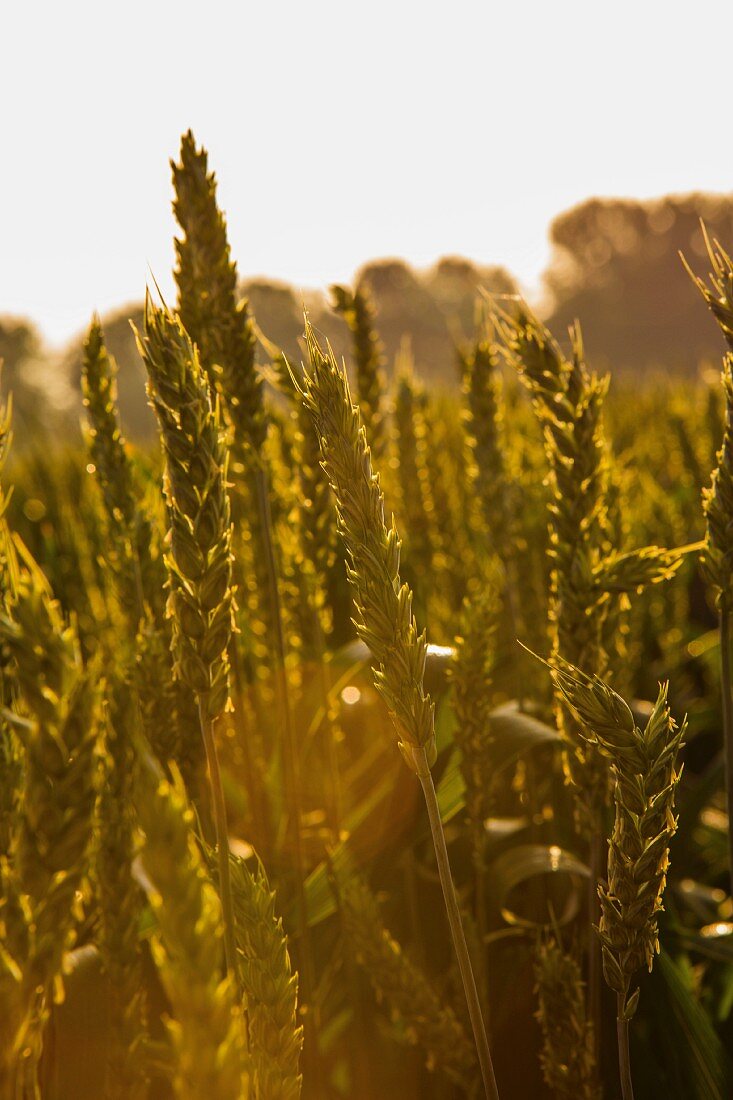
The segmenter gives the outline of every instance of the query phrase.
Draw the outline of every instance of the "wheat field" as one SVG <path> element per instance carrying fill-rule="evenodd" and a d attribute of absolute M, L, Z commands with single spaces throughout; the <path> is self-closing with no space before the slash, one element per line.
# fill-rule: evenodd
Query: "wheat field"
<path fill-rule="evenodd" d="M 85 448 L 13 447 L 12 396 L 2 412 L 0 820 L 0 1097 L 4 1100 L 377 1100 L 544 1100 L 722 1100 L 733 1095 L 733 828 L 733 711 L 730 636 L 733 607 L 733 266 L 722 242 L 708 241 L 708 272 L 690 270 L 689 292 L 720 329 L 721 364 L 694 382 L 656 375 L 636 384 L 597 373 L 585 358 L 581 325 L 553 335 L 517 295 L 485 295 L 476 302 L 474 340 L 455 349 L 456 389 L 426 386 L 408 346 L 389 364 L 366 288 L 333 286 L 330 305 L 349 327 L 353 352 L 343 363 L 305 313 L 299 362 L 285 357 L 238 294 L 238 274 L 207 153 L 188 132 L 173 167 L 177 302 L 165 302 L 152 281 L 136 337 L 161 446 L 137 449 L 125 441 L 117 408 L 116 371 L 99 317 L 92 318 L 84 347 Z"/>

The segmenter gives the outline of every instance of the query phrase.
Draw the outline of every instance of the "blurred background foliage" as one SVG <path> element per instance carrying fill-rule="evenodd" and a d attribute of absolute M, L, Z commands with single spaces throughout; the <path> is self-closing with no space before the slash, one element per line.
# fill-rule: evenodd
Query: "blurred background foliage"
<path fill-rule="evenodd" d="M 678 258 L 681 250 L 693 263 L 705 255 L 700 220 L 704 220 L 712 237 L 733 239 L 733 195 L 694 194 L 647 200 L 593 198 L 559 215 L 550 226 L 551 258 L 540 289 L 537 313 L 561 339 L 571 321 L 580 316 L 588 355 L 599 371 L 612 365 L 616 376 L 663 373 L 686 378 L 696 375 L 701 363 L 717 361 L 717 334 L 697 302 Z M 375 305 L 388 366 L 408 342 L 424 382 L 454 390 L 458 388 L 454 347 L 472 336 L 476 294 L 512 295 L 519 289 L 511 273 L 500 266 L 485 266 L 460 257 L 444 257 L 428 270 L 416 270 L 398 258 L 368 261 L 355 276 L 355 285 L 368 288 Z M 82 333 L 65 348 L 53 351 L 44 347 L 38 330 L 31 319 L 0 316 L 0 356 L 3 360 L 3 391 L 13 391 L 16 413 L 16 448 L 24 447 L 40 424 L 75 432 L 81 415 L 80 378 Z M 259 278 L 245 280 L 241 287 L 263 332 L 294 361 L 299 362 L 303 304 L 308 307 L 313 325 L 329 338 L 338 356 L 348 355 L 349 335 L 346 323 L 329 309 L 326 294 Z M 108 346 L 119 365 L 119 401 L 123 428 L 130 439 L 141 443 L 154 439 L 154 424 L 144 391 L 144 373 L 129 322 L 141 323 L 142 305 L 129 303 L 102 318 Z M 260 362 L 267 362 L 266 351 L 259 349 Z"/>

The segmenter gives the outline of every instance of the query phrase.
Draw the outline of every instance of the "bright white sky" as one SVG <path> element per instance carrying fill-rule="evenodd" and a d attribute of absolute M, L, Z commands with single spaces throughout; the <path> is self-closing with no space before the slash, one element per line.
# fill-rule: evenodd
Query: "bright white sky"
<path fill-rule="evenodd" d="M 594 193 L 645 197 L 672 191 L 733 189 L 733 155 L 726 125 L 729 85 L 726 48 L 733 30 L 733 5 L 727 0 L 690 5 L 663 0 L 521 2 L 402 0 L 130 0 L 113 4 L 93 0 L 8 0 L 0 6 L 0 158 L 0 311 L 33 317 L 51 342 L 61 342 L 83 327 L 91 314 L 141 298 L 151 268 L 165 293 L 172 295 L 173 231 L 169 158 L 177 153 L 179 134 L 190 126 L 209 150 L 241 275 L 277 276 L 304 288 L 348 278 L 365 259 L 397 254 L 422 267 L 448 252 L 506 265 L 531 287 L 547 259 L 546 226 L 557 212 Z"/>

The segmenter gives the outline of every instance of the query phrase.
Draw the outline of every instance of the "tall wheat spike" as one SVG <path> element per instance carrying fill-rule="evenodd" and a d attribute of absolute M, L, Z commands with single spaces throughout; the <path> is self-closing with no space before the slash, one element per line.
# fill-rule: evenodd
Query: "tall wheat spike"
<path fill-rule="evenodd" d="M 225 219 L 217 204 L 215 175 L 208 171 L 208 157 L 205 149 L 197 148 L 193 133 L 189 131 L 181 138 L 180 163 L 171 162 L 175 191 L 174 212 L 185 236 L 175 242 L 178 264 L 175 275 L 179 290 L 179 311 L 183 325 L 197 345 L 202 365 L 224 397 L 229 417 L 237 430 L 239 442 L 257 453 L 263 445 L 267 426 L 261 379 L 255 364 L 255 338 L 246 301 L 239 301 L 236 264 L 231 258 Z"/>
<path fill-rule="evenodd" d="M 419 634 L 412 613 L 412 595 L 408 586 L 401 583 L 399 571 L 400 538 L 394 526 L 387 530 L 384 514 L 384 502 L 377 475 L 372 470 L 370 453 L 358 408 L 352 402 L 346 371 L 338 366 L 330 346 L 324 354 L 307 319 L 305 333 L 311 370 L 304 373 L 302 396 L 320 440 L 323 464 L 336 496 L 338 524 L 350 558 L 347 570 L 354 595 L 356 631 L 372 653 L 375 686 L 384 698 L 394 722 L 399 749 L 409 768 L 418 776 L 425 797 L 451 931 L 465 989 L 486 1095 L 495 1100 L 498 1096 L 491 1057 L 452 878 L 436 795 L 430 770 L 436 759 L 434 707 L 423 686 L 427 646 L 425 633 Z"/>
<path fill-rule="evenodd" d="M 273 530 L 269 474 L 264 454 L 268 423 L 263 396 L 261 377 L 256 369 L 254 328 L 245 302 L 236 301 L 237 271 L 230 254 L 224 217 L 217 205 L 215 176 L 208 171 L 207 151 L 198 148 L 190 131 L 181 138 L 181 163 L 172 165 L 176 195 L 174 209 L 185 236 L 176 242 L 178 266 L 175 274 L 179 289 L 179 309 L 184 325 L 200 351 L 202 365 L 222 398 L 232 430 L 234 459 L 241 463 L 252 499 L 247 518 L 254 538 L 253 577 L 243 578 L 253 599 L 264 609 L 278 688 L 279 724 L 282 731 L 286 797 L 291 822 L 289 839 L 294 851 L 298 881 L 299 921 L 303 945 L 303 994 L 310 999 L 313 987 L 310 939 L 303 884 L 306 874 L 301 832 L 302 806 L 299 757 L 286 672 L 286 646 L 279 586 L 279 570 Z"/>
<path fill-rule="evenodd" d="M 144 884 L 158 926 L 152 945 L 154 958 L 174 1014 L 167 1026 L 177 1054 L 173 1080 L 177 1100 L 201 1100 L 202 1096 L 222 1100 L 245 1100 L 250 1094 L 247 1071 L 243 1020 L 235 999 L 233 976 L 220 977 L 224 942 L 221 907 L 216 892 L 206 876 L 202 857 L 192 833 L 193 819 L 179 774 L 170 782 L 161 778 L 155 769 L 147 768 L 136 801 L 137 816 L 146 836 L 140 855 L 145 873 Z"/>
<path fill-rule="evenodd" d="M 627 552 L 608 547 L 608 454 L 603 431 L 602 414 L 609 378 L 599 378 L 587 368 L 579 326 L 571 330 L 572 358 L 567 360 L 547 329 L 524 307 L 510 317 L 505 315 L 497 321 L 509 361 L 525 380 L 544 430 L 546 450 L 551 469 L 550 538 L 550 626 L 552 653 L 600 675 L 606 673 L 608 658 L 603 646 L 604 626 L 613 598 L 670 578 L 681 562 L 681 555 L 651 546 Z M 557 725 L 566 744 L 564 763 L 567 778 L 573 787 L 579 826 L 589 839 L 591 873 L 590 890 L 602 872 L 602 817 L 609 791 L 607 770 L 596 744 L 588 742 L 561 692 L 555 691 Z M 600 1034 L 600 971 L 598 954 L 590 943 L 589 1004 L 597 1041 Z M 595 911 L 595 897 L 589 896 L 590 919 Z"/>
<path fill-rule="evenodd" d="M 593 376 L 585 365 L 579 330 L 574 331 L 573 358 L 568 362 L 547 330 L 528 311 L 518 310 L 513 317 L 503 317 L 498 323 L 509 360 L 528 386 L 544 432 L 552 479 L 552 503 L 550 507 L 550 620 L 552 652 L 599 673 L 606 671 L 601 642 L 606 596 L 595 582 L 593 571 L 599 560 L 603 529 L 607 470 L 601 415 L 609 380 Z M 607 771 L 594 746 L 589 746 L 559 693 L 556 698 L 557 724 L 566 743 L 565 764 L 567 777 L 576 790 L 578 811 L 585 831 L 592 830 L 599 808 L 607 801 Z"/>
<path fill-rule="evenodd" d="M 229 870 L 227 818 L 212 724 L 223 712 L 229 700 L 229 674 L 228 649 L 232 627 L 231 550 L 230 510 L 227 488 L 227 450 L 217 400 L 212 406 L 211 393 L 196 350 L 179 319 L 166 310 L 154 307 L 148 298 L 146 303 L 144 335 L 137 340 L 149 375 L 149 396 L 158 420 L 166 460 L 165 487 L 170 525 L 170 552 L 167 558 L 170 586 L 168 612 L 173 624 L 173 646 L 176 674 L 197 698 L 202 736 L 206 752 L 215 817 L 228 967 L 233 975 L 237 974 Z"/>

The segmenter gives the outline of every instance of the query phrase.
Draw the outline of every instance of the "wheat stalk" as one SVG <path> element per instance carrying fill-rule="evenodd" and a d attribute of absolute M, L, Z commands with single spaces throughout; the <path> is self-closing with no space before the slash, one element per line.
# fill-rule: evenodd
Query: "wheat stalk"
<path fill-rule="evenodd" d="M 301 393 L 321 443 L 323 465 L 336 496 L 338 525 L 351 559 L 347 571 L 354 595 L 356 630 L 373 655 L 375 685 L 385 700 L 394 722 L 399 750 L 410 769 L 418 776 L 424 792 L 452 936 L 461 972 L 487 1096 L 496 1099 L 498 1095 L 487 1039 L 449 864 L 448 855 L 430 769 L 436 758 L 433 703 L 424 691 L 423 680 L 427 650 L 426 633 L 419 634 L 412 614 L 412 595 L 408 586 L 401 583 L 399 572 L 400 539 L 394 526 L 386 529 L 383 498 L 378 477 L 372 470 L 370 453 L 358 408 L 352 403 L 346 371 L 338 366 L 330 346 L 324 354 L 306 317 L 305 333 L 311 371 L 305 371 Z"/>

